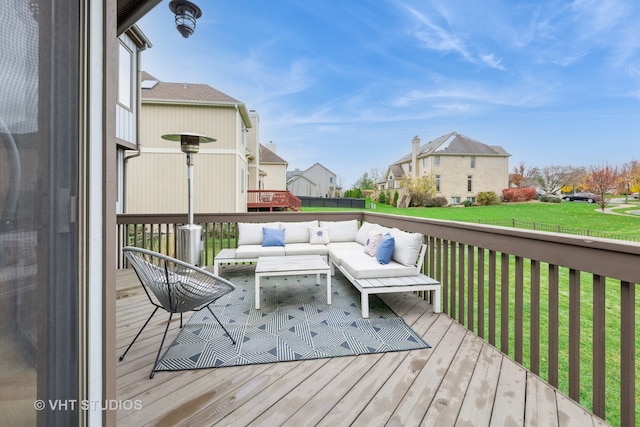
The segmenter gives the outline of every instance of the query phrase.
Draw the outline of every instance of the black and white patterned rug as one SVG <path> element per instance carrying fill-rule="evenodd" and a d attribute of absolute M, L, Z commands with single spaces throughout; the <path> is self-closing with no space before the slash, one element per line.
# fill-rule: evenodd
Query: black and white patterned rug
<path fill-rule="evenodd" d="M 255 310 L 253 275 L 223 275 L 238 287 L 235 291 L 216 301 L 212 309 L 236 341 L 234 345 L 207 309 L 195 312 L 162 357 L 156 370 L 161 371 L 185 370 L 311 359 L 429 348 L 428 344 L 406 324 L 402 318 L 397 316 L 376 296 L 370 296 L 370 319 L 363 319 L 360 310 L 360 294 L 342 275 L 332 276 L 332 305 L 326 305 L 326 282 L 322 275 L 322 285 L 316 284 L 316 275 L 261 278 L 261 310 Z"/>

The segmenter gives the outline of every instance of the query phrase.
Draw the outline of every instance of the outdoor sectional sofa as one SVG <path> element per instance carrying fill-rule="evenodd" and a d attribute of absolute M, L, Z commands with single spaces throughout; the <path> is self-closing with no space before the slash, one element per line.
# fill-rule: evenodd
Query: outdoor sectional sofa
<path fill-rule="evenodd" d="M 361 309 L 364 319 L 369 316 L 368 295 L 372 294 L 411 291 L 434 291 L 433 307 L 435 312 L 440 312 L 440 283 L 421 273 L 426 248 L 421 234 L 405 232 L 396 228 L 389 228 L 364 221 L 360 227 L 356 219 L 344 221 L 321 221 L 250 223 L 238 223 L 237 249 L 225 249 L 216 256 L 214 262 L 214 273 L 218 274 L 220 264 L 231 264 L 257 262 L 259 257 L 272 256 L 321 255 L 328 261 L 333 275 L 336 267 L 361 292 Z M 389 245 L 392 236 L 393 243 Z"/>

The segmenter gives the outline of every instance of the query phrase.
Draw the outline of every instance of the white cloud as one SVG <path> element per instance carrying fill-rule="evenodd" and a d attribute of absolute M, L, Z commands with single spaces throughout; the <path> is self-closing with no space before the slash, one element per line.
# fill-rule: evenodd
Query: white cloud
<path fill-rule="evenodd" d="M 494 54 L 488 54 L 484 55 L 480 55 L 480 60 L 487 65 L 492 68 L 503 71 L 505 70 L 505 68 L 502 63 L 502 59 L 496 58 Z"/>

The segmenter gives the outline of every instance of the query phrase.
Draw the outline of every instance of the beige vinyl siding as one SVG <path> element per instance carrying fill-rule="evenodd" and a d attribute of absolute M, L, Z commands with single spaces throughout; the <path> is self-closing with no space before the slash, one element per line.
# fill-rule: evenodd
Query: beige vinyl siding
<path fill-rule="evenodd" d="M 207 149 L 212 148 L 237 150 L 237 127 L 236 122 L 241 120 L 235 108 L 229 108 L 205 106 L 191 106 L 152 104 L 145 102 L 143 106 L 144 112 L 141 122 L 141 135 L 143 135 L 143 145 L 147 147 L 174 148 L 178 143 L 163 140 L 161 136 L 165 134 L 185 132 L 194 132 L 215 138 L 217 141 L 201 145 L 201 149 Z"/>
<path fill-rule="evenodd" d="M 127 213 L 187 213 L 188 197 L 186 155 L 179 151 L 172 153 L 143 152 L 141 156 L 129 160 L 127 183 Z M 195 156 L 194 175 L 194 213 L 232 212 L 236 210 L 235 183 L 235 156 L 227 154 L 206 154 L 200 153 Z"/>
<path fill-rule="evenodd" d="M 143 103 L 144 113 L 141 117 L 141 155 L 127 161 L 126 213 L 187 213 L 188 198 L 186 154 L 181 152 L 179 143 L 163 140 L 161 135 L 185 132 L 193 132 L 213 137 L 218 141 L 200 144 L 200 152 L 194 156 L 194 213 L 241 212 L 246 211 L 247 176 L 244 177 L 244 193 L 239 192 L 242 186 L 240 170 L 247 174 L 248 168 L 245 152 L 242 146 L 241 116 L 234 106 L 224 107 L 201 105 L 157 103 L 148 100 Z"/>
<path fill-rule="evenodd" d="M 262 164 L 259 169 L 263 170 L 267 175 L 263 177 L 264 189 L 266 190 L 279 190 L 286 191 L 287 188 L 286 183 L 286 164 Z"/>

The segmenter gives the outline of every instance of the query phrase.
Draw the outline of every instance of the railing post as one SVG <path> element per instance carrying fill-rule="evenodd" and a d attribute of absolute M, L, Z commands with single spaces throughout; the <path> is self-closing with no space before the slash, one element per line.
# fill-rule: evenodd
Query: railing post
<path fill-rule="evenodd" d="M 501 253 L 501 302 L 500 300 L 501 308 L 501 317 L 500 322 L 501 326 L 500 350 L 509 356 L 509 279 L 509 254 Z"/>
<path fill-rule="evenodd" d="M 485 335 L 485 279 L 484 275 L 485 267 L 485 249 L 481 247 L 477 249 L 477 267 L 478 265 L 477 282 L 477 310 L 478 336 L 484 339 Z"/>
<path fill-rule="evenodd" d="M 594 275 L 593 280 L 593 363 L 593 393 L 592 391 L 593 412 L 605 420 L 605 402 L 606 398 L 605 391 L 606 337 L 605 320 L 605 304 L 606 300 L 605 293 L 605 278 L 598 275 Z"/>
<path fill-rule="evenodd" d="M 569 396 L 577 402 L 580 402 L 580 328 L 580 306 L 581 302 L 580 293 L 580 272 L 571 268 L 569 272 Z"/>
<path fill-rule="evenodd" d="M 489 254 L 489 317 L 489 343 L 494 346 L 496 345 L 496 285 L 497 287 L 496 279 L 497 275 L 496 256 L 496 251 L 490 249 Z"/>
<path fill-rule="evenodd" d="M 515 260 L 515 294 L 514 317 L 515 321 L 514 323 L 515 337 L 514 346 L 515 353 L 514 353 L 516 362 L 521 363 L 523 362 L 523 336 L 524 298 L 524 262 L 522 257 L 516 255 Z"/>
<path fill-rule="evenodd" d="M 635 411 L 635 326 L 635 285 L 628 282 L 621 282 L 621 327 L 620 331 L 621 347 L 621 388 L 620 392 L 621 404 L 621 425 L 626 426 L 636 426 Z"/>
<path fill-rule="evenodd" d="M 549 264 L 549 270 L 548 274 L 549 278 L 548 315 L 549 316 L 548 327 L 548 381 L 553 387 L 558 387 L 558 355 L 559 343 L 558 339 L 559 319 L 559 275 L 558 266 L 553 264 Z"/>
<path fill-rule="evenodd" d="M 531 260 L 530 271 L 531 288 L 530 297 L 531 314 L 530 327 L 530 369 L 534 374 L 539 375 L 540 373 L 540 291 L 540 262 L 538 261 Z"/>

